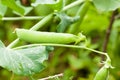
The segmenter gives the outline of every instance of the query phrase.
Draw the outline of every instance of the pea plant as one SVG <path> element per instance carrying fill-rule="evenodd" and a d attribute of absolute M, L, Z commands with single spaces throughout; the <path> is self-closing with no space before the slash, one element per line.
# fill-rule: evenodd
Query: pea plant
<path fill-rule="evenodd" d="M 46 67 L 44 62 L 48 59 L 50 51 L 51 52 L 57 49 L 56 47 L 64 47 L 60 50 L 63 51 L 67 48 L 81 50 L 81 49 L 86 50 L 93 52 L 97 55 L 97 53 L 103 56 L 101 57 L 104 58 L 102 62 L 102 67 L 98 71 L 94 77 L 93 80 L 107 80 L 109 79 L 109 75 L 110 69 L 114 68 L 111 64 L 111 60 L 105 48 L 104 49 L 103 51 L 99 51 L 92 48 L 88 45 L 89 40 L 83 33 L 79 28 L 82 23 L 87 16 L 87 11 L 88 11 L 90 7 L 94 7 L 98 12 L 102 13 L 112 11 L 115 13 L 114 15 L 118 14 L 114 12 L 120 7 L 120 1 L 118 0 L 0 0 L 0 17 L 1 21 L 5 21 L 30 20 L 40 20 L 33 26 L 29 28 L 31 29 L 19 28 L 15 28 L 13 32 L 16 34 L 17 38 L 7 46 L 1 41 L 0 42 L 0 66 L 12 72 L 12 74 L 31 77 L 29 79 L 34 80 L 35 79 L 31 76 L 33 75 L 41 72 L 46 69 L 44 68 Z M 46 15 L 42 16 L 28 16 L 32 10 L 34 10 L 38 5 L 46 6 L 46 7 L 51 9 Z M 6 14 L 8 10 L 12 10 L 12 14 L 13 14 L 17 15 L 14 17 L 6 17 L 5 14 Z M 55 75 L 47 78 L 39 79 L 40 80 L 47 80 L 52 78 L 56 78 L 56 80 L 60 80 L 55 77 L 60 77 Z M 71 11 L 75 14 L 68 14 L 70 9 L 76 7 L 77 7 L 75 12 Z M 46 27 L 46 23 L 49 29 L 51 30 L 47 31 L 42 31 L 41 29 Z M 10 80 L 14 80 L 14 76 L 12 76 Z M 47 10 L 43 9 L 43 13 Z M 23 44 L 18 44 L 23 41 Z M 109 34 L 107 38 L 108 39 L 110 34 Z M 80 63 L 82 62 L 77 61 Z M 64 74 L 60 75 L 63 76 Z"/>

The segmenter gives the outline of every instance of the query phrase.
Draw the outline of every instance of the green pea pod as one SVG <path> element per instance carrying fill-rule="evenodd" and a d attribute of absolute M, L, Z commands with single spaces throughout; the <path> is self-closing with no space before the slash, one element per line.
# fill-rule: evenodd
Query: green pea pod
<path fill-rule="evenodd" d="M 109 68 L 108 68 L 104 65 L 97 73 L 94 79 L 95 80 L 108 80 L 109 70 Z"/>
<path fill-rule="evenodd" d="M 86 0 L 80 8 L 77 13 L 76 16 L 80 16 L 79 20 L 77 21 L 79 22 L 77 22 L 70 26 L 70 27 L 67 32 L 71 33 L 75 33 L 79 32 L 79 27 L 81 24 L 88 10 L 90 3 L 90 1 Z"/>
<path fill-rule="evenodd" d="M 85 40 L 85 36 L 84 36 L 81 34 L 80 36 L 72 35 L 74 34 L 62 33 L 48 32 L 42 32 L 29 30 L 23 29 L 16 29 L 16 32 L 19 39 L 22 40 L 33 43 L 56 43 L 61 44 L 76 43 L 76 42 L 79 43 L 82 39 L 82 41 Z"/>

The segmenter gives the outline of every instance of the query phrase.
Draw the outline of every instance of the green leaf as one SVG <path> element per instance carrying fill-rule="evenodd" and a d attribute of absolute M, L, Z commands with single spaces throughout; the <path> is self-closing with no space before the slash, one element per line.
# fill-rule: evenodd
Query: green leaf
<path fill-rule="evenodd" d="M 7 10 L 7 7 L 1 3 L 1 0 L 0 1 L 0 15 L 1 17 L 4 16 Z"/>
<path fill-rule="evenodd" d="M 71 17 L 67 15 L 64 13 L 56 13 L 56 14 L 61 20 L 58 26 L 57 27 L 57 32 L 64 32 L 67 28 L 68 26 L 75 22 L 79 19 L 79 16 Z"/>
<path fill-rule="evenodd" d="M 93 2 L 97 9 L 103 11 L 112 11 L 120 7 L 120 0 L 93 0 Z"/>
<path fill-rule="evenodd" d="M 46 5 L 53 9 L 54 10 L 58 10 L 58 11 L 62 9 L 64 5 L 63 4 L 63 0 L 56 0 L 58 1 L 52 0 L 36 0 L 35 2 L 30 5 L 37 7 L 35 6 L 38 6 L 40 4 Z"/>
<path fill-rule="evenodd" d="M 22 15 L 24 14 L 24 9 L 23 8 L 18 6 L 15 2 L 15 0 L 1 0 L 3 4 L 7 6 L 13 10 L 14 10 Z"/>
<path fill-rule="evenodd" d="M 33 75 L 31 74 L 37 73 L 43 70 L 45 67 L 43 64 L 44 60 L 47 60 L 48 58 L 48 51 L 47 53 L 46 48 L 45 46 L 41 46 L 28 48 L 16 50 L 6 48 L 2 46 L 2 44 L 4 43 L 0 42 L 0 46 L 1 46 L 0 49 L 0 66 L 9 70 L 15 73 L 15 74 L 28 76 L 29 75 Z"/>

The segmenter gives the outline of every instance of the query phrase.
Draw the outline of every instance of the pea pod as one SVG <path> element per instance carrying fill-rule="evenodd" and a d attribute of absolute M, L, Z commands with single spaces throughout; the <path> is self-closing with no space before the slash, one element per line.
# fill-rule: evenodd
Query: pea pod
<path fill-rule="evenodd" d="M 108 68 L 104 65 L 97 73 L 94 79 L 95 80 L 108 80 L 109 68 Z"/>
<path fill-rule="evenodd" d="M 90 3 L 88 0 L 86 0 L 80 8 L 77 13 L 76 16 L 80 16 L 79 20 L 77 21 L 79 22 L 77 22 L 70 26 L 70 27 L 67 32 L 72 33 L 77 33 L 79 31 L 79 27 L 81 24 L 88 10 Z"/>
<path fill-rule="evenodd" d="M 81 40 L 85 40 L 85 36 L 84 36 L 81 34 L 78 36 L 71 34 L 66 33 L 62 33 L 48 32 L 42 32 L 29 30 L 23 29 L 16 29 L 16 32 L 19 39 L 22 40 L 33 43 L 53 43 L 64 44 L 73 43 L 77 43 L 81 41 Z"/>

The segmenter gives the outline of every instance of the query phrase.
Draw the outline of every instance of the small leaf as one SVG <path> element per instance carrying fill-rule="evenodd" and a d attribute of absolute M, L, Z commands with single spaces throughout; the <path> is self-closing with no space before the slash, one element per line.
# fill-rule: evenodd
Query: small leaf
<path fill-rule="evenodd" d="M 0 66 L 9 70 L 15 73 L 15 74 L 28 76 L 29 75 L 33 75 L 31 74 L 37 73 L 43 70 L 45 67 L 43 64 L 43 61 L 48 59 L 48 51 L 46 51 L 46 47 L 44 46 L 37 46 L 39 47 L 34 47 L 22 49 L 17 50 L 9 49 L 4 47 L 0 47 Z M 1 44 L 0 46 L 4 44 L 2 43 L 0 43 Z"/>
<path fill-rule="evenodd" d="M 93 2 L 97 9 L 103 11 L 112 11 L 120 7 L 120 0 L 93 0 Z"/>
<path fill-rule="evenodd" d="M 5 14 L 7 10 L 7 7 L 1 3 L 1 0 L 0 1 L 0 17 L 2 18 Z"/>
<path fill-rule="evenodd" d="M 0 0 L 2 1 L 2 5 L 3 4 L 14 10 L 22 15 L 24 14 L 24 9 L 18 6 L 15 2 L 15 0 Z"/>
<path fill-rule="evenodd" d="M 57 27 L 57 31 L 60 32 L 64 32 L 67 28 L 68 26 L 75 22 L 79 19 L 79 16 L 71 17 L 67 15 L 64 13 L 56 13 L 56 14 L 61 20 L 58 26 Z"/>

